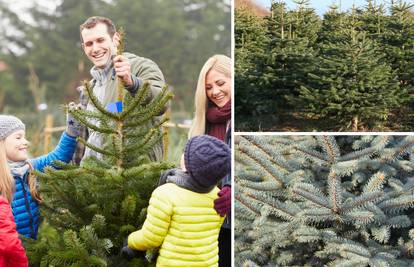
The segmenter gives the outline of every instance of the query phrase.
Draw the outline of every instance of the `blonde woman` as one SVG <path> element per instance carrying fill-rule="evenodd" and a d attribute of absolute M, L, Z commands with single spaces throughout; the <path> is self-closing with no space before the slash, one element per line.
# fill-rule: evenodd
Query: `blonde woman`
<path fill-rule="evenodd" d="M 9 169 L 8 166 L 4 141 L 0 139 L 0 267 L 14 266 L 19 267 L 28 267 L 28 260 L 20 239 L 17 232 L 10 204 L 13 198 L 14 186 L 14 181 Z"/>
<path fill-rule="evenodd" d="M 231 80 L 231 59 L 224 55 L 214 55 L 208 59 L 202 68 L 199 75 L 195 97 L 195 114 L 192 125 L 189 132 L 189 138 L 199 135 L 206 134 L 213 136 L 225 142 L 230 146 L 231 142 Z M 220 187 L 221 189 L 215 202 L 215 210 L 222 216 L 226 216 L 226 219 L 221 229 L 219 237 L 219 267 L 231 266 L 231 223 L 230 219 L 231 201 L 231 176 L 230 169 L 228 174 L 221 182 Z"/>

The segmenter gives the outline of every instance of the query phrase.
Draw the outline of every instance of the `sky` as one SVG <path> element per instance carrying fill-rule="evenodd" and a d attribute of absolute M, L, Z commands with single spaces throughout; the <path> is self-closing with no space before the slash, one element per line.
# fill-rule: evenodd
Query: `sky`
<path fill-rule="evenodd" d="M 345 11 L 352 7 L 353 3 L 357 6 L 365 6 L 366 2 L 365 0 L 310 0 L 310 4 L 312 8 L 314 8 L 319 15 L 323 15 L 328 9 L 329 7 L 332 3 L 336 3 L 337 5 L 341 4 L 341 10 Z M 271 4 L 272 0 L 253 0 L 257 3 L 264 7 L 269 8 Z M 289 8 L 293 8 L 296 6 L 295 5 L 292 0 L 285 0 L 285 1 Z M 390 1 L 388 0 L 376 0 L 377 3 L 382 3 L 382 2 L 386 3 Z M 414 4 L 414 0 L 406 0 L 407 3 Z"/>

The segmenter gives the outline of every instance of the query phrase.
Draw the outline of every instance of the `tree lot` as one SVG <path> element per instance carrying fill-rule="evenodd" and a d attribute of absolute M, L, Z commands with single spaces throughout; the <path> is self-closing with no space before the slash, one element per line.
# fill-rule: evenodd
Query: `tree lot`
<path fill-rule="evenodd" d="M 271 130 L 283 130 L 291 124 L 294 130 L 407 130 L 414 128 L 413 102 L 414 86 L 414 18 L 411 5 L 403 1 L 394 1 L 391 5 L 377 4 L 370 0 L 366 0 L 366 6 L 342 12 L 335 5 L 320 19 L 311 7 L 308 0 L 296 0 L 297 6 L 295 10 L 287 10 L 285 3 L 281 0 L 272 4 L 270 17 L 259 18 L 246 9 L 236 9 L 235 36 L 236 40 L 235 61 L 236 81 L 236 129 L 246 130 L 256 130 L 258 126 L 250 123 L 249 118 L 260 116 L 262 124 L 270 114 L 275 120 L 273 124 L 267 127 Z"/>

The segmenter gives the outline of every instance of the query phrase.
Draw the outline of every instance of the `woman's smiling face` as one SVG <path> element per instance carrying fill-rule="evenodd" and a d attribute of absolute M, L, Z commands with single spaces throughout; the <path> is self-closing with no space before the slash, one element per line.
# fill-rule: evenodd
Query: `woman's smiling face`
<path fill-rule="evenodd" d="M 206 82 L 205 86 L 206 90 L 206 94 L 209 100 L 213 102 L 217 107 L 223 107 L 227 102 L 231 100 L 231 78 L 222 73 L 215 70 L 216 69 L 211 69 L 206 76 Z"/>

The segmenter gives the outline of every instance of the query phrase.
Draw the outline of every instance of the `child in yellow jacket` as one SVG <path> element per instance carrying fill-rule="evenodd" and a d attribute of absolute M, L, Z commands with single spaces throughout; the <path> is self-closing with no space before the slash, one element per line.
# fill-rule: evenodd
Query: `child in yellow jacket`
<path fill-rule="evenodd" d="M 190 139 L 185 147 L 183 164 L 180 169 L 171 169 L 161 177 L 161 185 L 153 191 L 147 212 L 147 217 L 141 230 L 131 233 L 128 238 L 128 248 L 142 251 L 152 248 L 160 247 L 156 266 L 218 266 L 218 235 L 224 218 L 219 215 L 214 208 L 214 201 L 217 197 L 219 190 L 216 185 L 230 171 L 231 161 L 231 154 L 228 145 L 213 136 L 201 135 Z"/>

